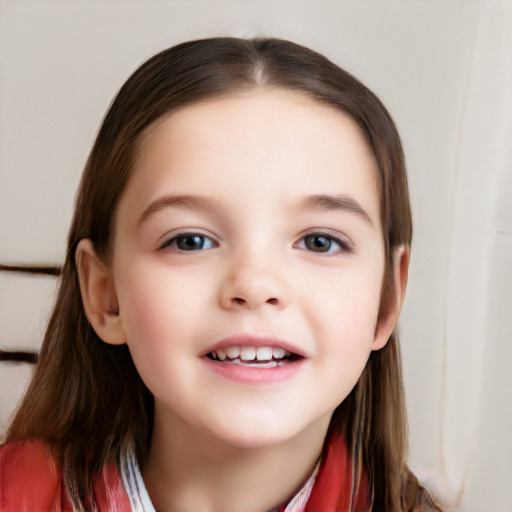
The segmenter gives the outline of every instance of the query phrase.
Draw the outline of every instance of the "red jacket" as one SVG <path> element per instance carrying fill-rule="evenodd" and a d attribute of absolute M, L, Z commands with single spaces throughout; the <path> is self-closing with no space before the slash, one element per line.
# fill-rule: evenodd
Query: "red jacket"
<path fill-rule="evenodd" d="M 37 441 L 7 443 L 0 448 L 0 512 L 61 512 L 73 510 L 63 484 L 62 471 L 43 442 Z M 350 463 L 343 440 L 331 440 L 326 458 L 321 465 L 310 497 L 306 506 L 306 512 L 344 512 L 348 510 L 351 475 Z M 114 464 L 109 464 L 93 481 L 92 488 L 97 507 L 94 512 L 119 512 L 131 510 L 130 502 L 117 468 Z M 425 490 L 419 486 L 415 477 L 411 474 L 406 487 L 410 512 L 442 512 Z M 362 491 L 356 509 L 364 510 L 366 492 Z"/>

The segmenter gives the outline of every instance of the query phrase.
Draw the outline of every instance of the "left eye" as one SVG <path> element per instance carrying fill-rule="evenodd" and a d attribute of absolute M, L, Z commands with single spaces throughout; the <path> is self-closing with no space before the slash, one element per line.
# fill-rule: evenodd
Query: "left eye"
<path fill-rule="evenodd" d="M 182 251 L 199 251 L 213 248 L 215 245 L 212 239 L 204 235 L 190 233 L 186 233 L 174 237 L 168 240 L 163 246 L 163 248 L 168 247 Z"/>
<path fill-rule="evenodd" d="M 297 245 L 299 248 L 314 252 L 321 253 L 351 252 L 352 250 L 349 243 L 338 238 L 330 235 L 318 233 L 314 233 L 304 237 L 299 241 Z"/>

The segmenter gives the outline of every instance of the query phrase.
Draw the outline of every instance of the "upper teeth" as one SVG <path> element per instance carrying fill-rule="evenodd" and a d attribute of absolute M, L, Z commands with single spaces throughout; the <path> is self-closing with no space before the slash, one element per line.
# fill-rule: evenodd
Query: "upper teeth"
<path fill-rule="evenodd" d="M 225 349 L 221 349 L 211 353 L 213 357 L 223 361 L 227 358 L 232 359 L 240 359 L 244 361 L 269 361 L 273 359 L 282 359 L 291 355 L 289 352 L 281 348 L 269 347 L 237 346 L 230 346 Z"/>

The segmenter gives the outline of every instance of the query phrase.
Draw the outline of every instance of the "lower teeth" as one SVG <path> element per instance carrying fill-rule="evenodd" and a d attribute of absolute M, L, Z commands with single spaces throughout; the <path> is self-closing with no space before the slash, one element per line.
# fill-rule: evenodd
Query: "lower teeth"
<path fill-rule="evenodd" d="M 262 362 L 264 361 L 256 362 L 249 362 L 243 361 L 239 359 L 236 359 L 232 360 L 227 360 L 224 362 L 228 362 L 233 364 L 246 366 L 249 367 L 260 367 L 270 368 L 280 366 L 284 365 L 284 361 L 268 361 Z"/>

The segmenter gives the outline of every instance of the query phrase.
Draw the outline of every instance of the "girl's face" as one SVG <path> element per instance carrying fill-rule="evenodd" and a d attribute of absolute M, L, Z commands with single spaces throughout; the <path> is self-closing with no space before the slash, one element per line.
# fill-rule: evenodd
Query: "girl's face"
<path fill-rule="evenodd" d="M 145 136 L 132 177 L 118 205 L 111 271 L 113 292 L 119 313 L 119 334 L 113 343 L 126 341 L 140 375 L 155 397 L 155 422 L 172 422 L 235 446 L 256 447 L 284 441 L 304 432 L 325 432 L 332 413 L 354 387 L 372 350 L 383 347 L 394 325 L 394 319 L 377 323 L 384 264 L 383 236 L 380 221 L 378 172 L 374 158 L 356 124 L 350 118 L 297 92 L 266 88 L 207 101 L 186 108 L 155 124 Z"/>

